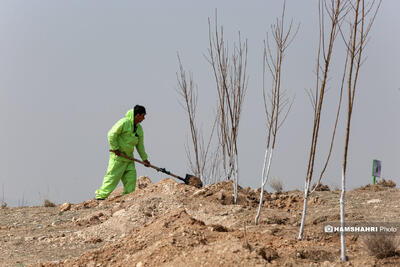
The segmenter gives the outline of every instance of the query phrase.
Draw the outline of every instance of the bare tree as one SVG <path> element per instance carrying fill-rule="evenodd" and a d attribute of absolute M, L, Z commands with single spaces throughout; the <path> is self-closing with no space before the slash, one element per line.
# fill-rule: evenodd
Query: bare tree
<path fill-rule="evenodd" d="M 4 191 L 5 193 L 4 188 L 4 184 L 2 184 L 2 195 L 1 208 L 5 208 L 7 205 L 5 201 L 5 198 Z"/>
<path fill-rule="evenodd" d="M 329 149 L 327 157 L 324 165 L 319 176 L 319 178 L 313 189 L 310 192 L 311 195 L 321 184 L 322 177 L 326 170 L 331 156 L 335 139 L 336 132 L 339 119 L 339 117 L 341 109 L 343 96 L 343 91 L 345 83 L 346 74 L 348 62 L 348 56 L 346 56 L 342 78 L 340 90 L 338 103 L 335 121 L 333 128 L 331 140 Z"/>
<path fill-rule="evenodd" d="M 225 44 L 223 33 L 223 27 L 218 27 L 217 15 L 215 15 L 215 33 L 212 32 L 210 18 L 209 21 L 209 38 L 208 61 L 212 67 L 213 73 L 215 78 L 218 97 L 218 125 L 217 129 L 225 175 L 230 180 L 233 176 L 234 184 L 234 202 L 237 203 L 237 195 L 239 174 L 238 167 L 238 148 L 237 144 L 238 138 L 240 117 L 244 98 L 247 86 L 247 40 L 243 41 L 239 31 L 238 36 L 238 42 L 235 44 L 231 55 L 226 42 Z"/>
<path fill-rule="evenodd" d="M 183 100 L 182 106 L 187 114 L 190 131 L 191 141 L 191 148 L 187 143 L 185 147 L 190 169 L 194 174 L 196 176 L 200 178 L 204 184 L 210 183 L 212 179 L 216 175 L 218 166 L 217 162 L 218 152 L 210 153 L 210 147 L 216 127 L 216 119 L 215 119 L 206 144 L 205 140 L 204 142 L 203 134 L 197 125 L 196 119 L 198 100 L 198 92 L 197 87 L 193 80 L 193 76 L 190 72 L 188 78 L 183 67 L 178 53 L 179 71 L 177 74 L 178 87 L 177 91 Z M 210 160 L 211 157 L 214 160 Z"/>
<path fill-rule="evenodd" d="M 255 223 L 257 226 L 263 202 L 264 188 L 268 180 L 271 163 L 279 129 L 285 120 L 290 110 L 292 102 L 290 100 L 286 95 L 285 91 L 281 89 L 281 83 L 282 65 L 286 50 L 292 42 L 297 34 L 300 25 L 299 24 L 295 32 L 293 32 L 293 22 L 292 20 L 287 30 L 284 27 L 286 1 L 284 1 L 282 13 L 280 18 L 277 18 L 275 24 L 271 25 L 271 29 L 275 51 L 273 53 L 270 44 L 267 33 L 267 38 L 264 42 L 263 67 L 263 94 L 267 123 L 267 139 L 261 181 L 261 188 L 259 206 L 255 219 Z M 268 94 L 266 91 L 264 79 L 267 65 L 272 79 L 271 87 Z M 282 112 L 284 112 L 283 120 L 281 115 Z"/>
<path fill-rule="evenodd" d="M 307 209 L 307 204 L 314 167 L 315 157 L 317 146 L 318 137 L 320 125 L 321 115 L 328 78 L 328 74 L 335 40 L 339 31 L 340 26 L 344 19 L 347 13 L 347 6 L 346 1 L 334 0 L 321 0 L 318 2 L 319 8 L 319 42 L 316 66 L 316 80 L 315 91 L 310 91 L 309 94 L 313 107 L 314 113 L 314 117 L 312 139 L 310 148 L 307 172 L 305 182 L 304 199 L 301 223 L 299 231 L 298 239 L 302 241 Z M 330 23 L 330 30 L 327 38 L 325 34 L 325 15 L 328 15 Z"/>
<path fill-rule="evenodd" d="M 376 1 L 374 0 L 370 1 L 366 4 L 364 0 L 349 0 L 351 8 L 351 20 L 349 23 L 349 30 L 348 37 L 341 31 L 342 36 L 346 44 L 348 61 L 347 76 L 347 107 L 346 130 L 342 170 L 342 189 L 340 199 L 340 210 L 341 226 L 345 228 L 345 212 L 344 208 L 345 204 L 346 180 L 347 161 L 351 121 L 352 114 L 359 75 L 359 71 L 362 64 L 362 58 L 364 50 L 368 40 L 367 38 L 380 6 L 382 2 L 381 0 Z M 347 261 L 345 241 L 345 232 L 341 231 L 341 260 Z"/>

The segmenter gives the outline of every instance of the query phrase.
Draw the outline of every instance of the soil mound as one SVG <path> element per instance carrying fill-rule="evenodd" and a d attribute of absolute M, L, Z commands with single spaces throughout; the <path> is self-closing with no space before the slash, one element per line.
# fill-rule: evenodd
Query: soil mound
<path fill-rule="evenodd" d="M 315 184 L 312 186 L 312 190 L 319 191 L 330 191 L 330 189 L 328 185 L 324 185 L 320 183 L 318 184 L 319 185 Z"/>
<path fill-rule="evenodd" d="M 381 191 L 385 190 L 389 188 L 394 188 L 396 187 L 396 183 L 394 181 L 390 180 L 381 179 L 373 185 L 374 184 L 369 184 L 365 186 L 358 188 L 360 190 L 366 190 L 377 191 Z"/>
<path fill-rule="evenodd" d="M 211 266 L 217 266 L 224 262 L 231 262 L 242 263 L 249 266 L 261 265 L 265 260 L 260 253 L 253 253 L 242 245 L 240 235 L 235 240 L 227 239 L 225 233 L 231 231 L 219 225 L 207 226 L 202 222 L 193 218 L 181 207 L 174 211 L 161 217 L 154 221 L 144 225 L 141 229 L 133 230 L 128 236 L 116 243 L 109 244 L 98 250 L 85 253 L 79 258 L 74 260 L 67 260 L 63 262 L 42 264 L 47 267 L 54 266 L 136 266 L 200 266 L 204 265 Z M 230 244 L 229 251 L 234 250 L 235 255 L 232 260 L 231 255 L 223 253 L 228 249 L 220 250 L 228 241 Z"/>
<path fill-rule="evenodd" d="M 234 185 L 232 181 L 224 181 L 198 188 L 167 178 L 153 184 L 150 179 L 142 176 L 137 180 L 137 189 L 131 194 L 121 196 L 123 188 L 119 188 L 104 201 L 89 200 L 82 203 L 71 204 L 71 208 L 60 210 L 62 204 L 55 207 L 37 207 L 15 208 L 6 207 L 0 210 L 0 266 L 194 266 L 291 266 L 346 266 L 339 260 L 340 235 L 323 233 L 324 224 L 340 220 L 338 206 L 340 194 L 335 191 L 315 191 L 309 198 L 308 212 L 303 241 L 298 241 L 297 236 L 300 223 L 303 198 L 303 193 L 299 191 L 291 191 L 276 193 L 263 192 L 263 206 L 258 225 L 253 224 L 259 204 L 261 190 L 238 187 L 238 196 L 236 205 L 234 199 Z M 378 185 L 383 191 L 363 190 L 355 190 L 346 192 L 346 218 L 350 221 L 378 221 L 395 222 L 400 215 L 400 210 L 395 208 L 400 197 L 400 189 Z M 358 266 L 381 265 L 388 263 L 399 266 L 400 259 L 396 257 L 381 259 L 367 253 L 358 236 L 348 234 L 346 238 L 347 252 L 352 265 Z"/>

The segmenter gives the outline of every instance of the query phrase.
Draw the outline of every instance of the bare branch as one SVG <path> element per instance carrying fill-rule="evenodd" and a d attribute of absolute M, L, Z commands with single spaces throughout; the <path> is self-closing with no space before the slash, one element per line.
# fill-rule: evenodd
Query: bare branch
<path fill-rule="evenodd" d="M 221 26 L 219 32 L 218 22 L 216 13 L 215 26 L 214 32 L 212 33 L 210 19 L 209 22 L 209 58 L 208 62 L 211 64 L 214 74 L 219 101 L 218 104 L 218 127 L 217 131 L 223 160 L 226 178 L 232 174 L 235 181 L 235 202 L 237 198 L 237 184 L 238 178 L 237 169 L 237 162 L 238 154 L 237 141 L 241 111 L 244 97 L 246 92 L 247 84 L 247 57 L 248 49 L 247 40 L 242 40 L 240 32 L 238 34 L 238 42 L 234 43 L 232 53 L 229 52 L 228 45 L 224 42 L 223 27 Z"/>
<path fill-rule="evenodd" d="M 203 180 L 205 179 L 204 174 L 205 176 L 208 153 L 211 141 L 213 137 L 215 122 L 209 137 L 207 146 L 206 148 L 202 130 L 200 131 L 196 123 L 196 116 L 198 100 L 198 93 L 197 86 L 194 82 L 192 73 L 190 73 L 188 78 L 185 70 L 184 69 L 179 54 L 177 55 L 179 66 L 179 72 L 177 72 L 177 77 L 178 87 L 177 91 L 183 101 L 179 101 L 187 114 L 191 140 L 191 150 L 186 143 L 185 149 L 190 169 L 194 174 L 196 176 Z"/>

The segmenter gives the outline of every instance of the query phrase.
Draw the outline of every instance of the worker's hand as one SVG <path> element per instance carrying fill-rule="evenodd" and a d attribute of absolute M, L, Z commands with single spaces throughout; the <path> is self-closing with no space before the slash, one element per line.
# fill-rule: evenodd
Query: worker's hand
<path fill-rule="evenodd" d="M 150 163 L 148 160 L 144 160 L 146 161 L 143 161 L 145 166 L 148 167 L 150 167 L 151 164 Z"/>
<path fill-rule="evenodd" d="M 118 156 L 122 155 L 120 154 L 122 153 L 118 150 L 109 150 Z"/>

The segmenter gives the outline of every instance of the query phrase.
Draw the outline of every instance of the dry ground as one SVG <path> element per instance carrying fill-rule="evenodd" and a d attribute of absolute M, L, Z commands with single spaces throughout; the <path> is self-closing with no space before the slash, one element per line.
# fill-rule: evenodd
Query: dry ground
<path fill-rule="evenodd" d="M 55 207 L 40 207 L 6 208 L 0 209 L 0 266 L 186 266 L 366 266 L 400 266 L 400 257 L 396 256 L 382 259 L 369 255 L 363 243 L 365 236 L 347 235 L 347 250 L 349 261 L 345 264 L 339 260 L 340 237 L 335 234 L 327 234 L 323 232 L 324 223 L 339 220 L 339 191 L 317 191 L 310 197 L 308 214 L 303 242 L 297 240 L 303 198 L 301 191 L 293 191 L 276 194 L 266 192 L 259 226 L 253 223 L 257 209 L 259 192 L 245 188 L 240 188 L 237 206 L 233 204 L 233 186 L 231 182 L 221 182 L 198 189 L 187 185 L 177 183 L 171 179 L 165 179 L 154 185 L 147 177 L 139 177 L 138 188 L 133 194 L 121 197 L 121 189 L 116 190 L 106 201 L 89 200 L 83 203 L 73 204 L 70 210 L 60 212 L 60 205 Z M 399 203 L 400 189 L 380 186 L 367 186 L 362 188 L 348 192 L 346 196 L 346 208 L 347 220 L 353 221 L 398 222 L 400 215 Z"/>

